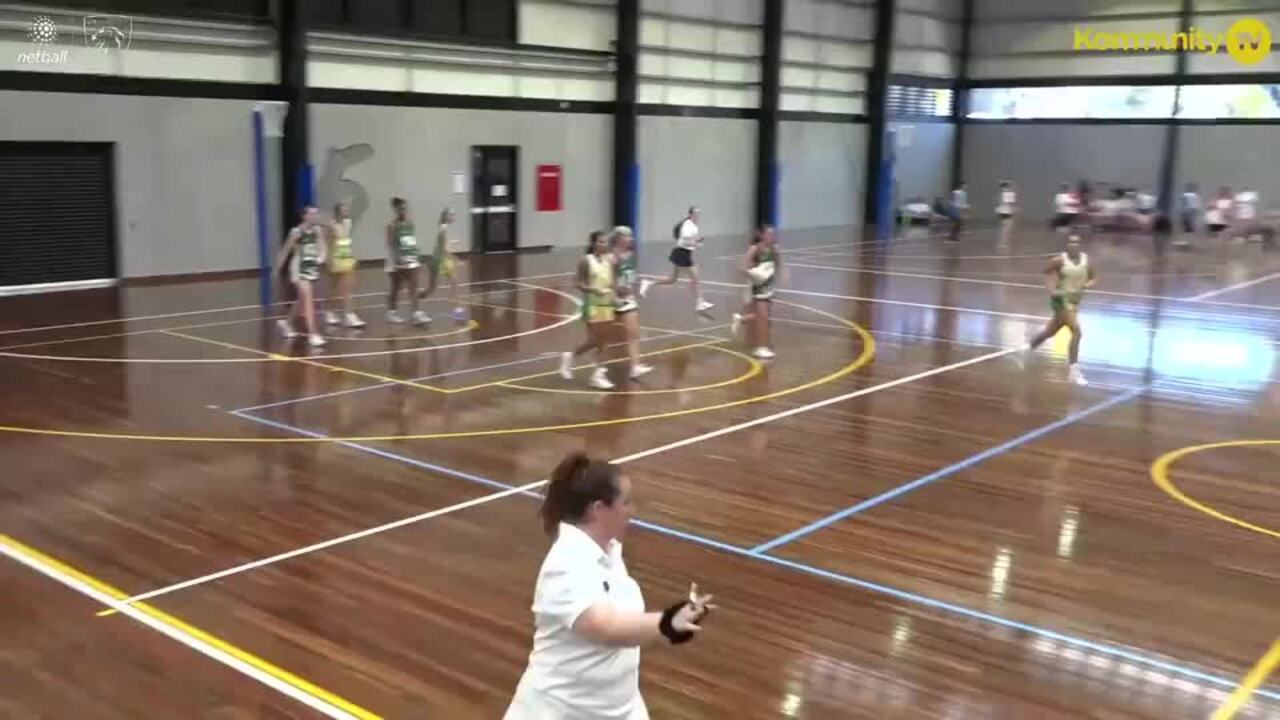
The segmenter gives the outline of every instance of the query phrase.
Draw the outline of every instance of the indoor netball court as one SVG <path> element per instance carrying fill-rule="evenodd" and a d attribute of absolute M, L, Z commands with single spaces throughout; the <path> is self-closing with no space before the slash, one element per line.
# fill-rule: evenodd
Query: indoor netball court
<path fill-rule="evenodd" d="M 777 359 L 764 366 L 746 354 L 720 318 L 741 296 L 729 260 L 707 260 L 712 316 L 691 313 L 685 287 L 653 291 L 642 316 L 650 377 L 601 393 L 558 378 L 555 353 L 580 339 L 568 255 L 488 258 L 464 293 L 471 321 L 436 321 L 427 333 L 373 322 L 363 333 L 337 333 L 323 353 L 283 348 L 245 281 L 94 291 L 93 301 L 5 300 L 4 523 L 5 705 L 17 717 L 500 717 L 529 652 L 531 584 L 546 543 L 535 514 L 548 471 L 566 452 L 584 447 L 623 465 L 636 484 L 638 519 L 627 538 L 628 564 L 650 596 L 669 596 L 695 580 L 722 606 L 694 645 L 646 650 L 642 686 L 654 717 L 1206 717 L 1234 697 L 1241 717 L 1280 717 L 1280 689 L 1251 668 L 1272 655 L 1278 505 L 1274 491 L 1280 259 L 1252 245 L 1221 245 L 1193 254 L 1153 254 L 1149 245 L 1098 239 L 1089 248 L 1100 277 L 1082 312 L 1087 388 L 1065 383 L 1062 336 L 1022 363 L 1016 345 L 1046 319 L 1040 269 L 1061 238 L 1031 228 L 1010 247 L 977 228 L 957 247 L 921 232 L 883 244 L 834 233 L 787 236 L 791 277 L 776 302 Z M 729 254 L 729 244 L 713 240 L 706 257 Z"/>

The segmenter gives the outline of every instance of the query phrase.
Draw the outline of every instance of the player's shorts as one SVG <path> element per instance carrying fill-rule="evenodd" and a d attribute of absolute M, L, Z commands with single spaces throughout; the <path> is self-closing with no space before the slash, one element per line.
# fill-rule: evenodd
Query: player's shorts
<path fill-rule="evenodd" d="M 693 251 L 687 248 L 677 247 L 671 251 L 669 258 L 670 262 L 677 267 L 684 268 L 689 268 L 694 266 Z"/>
<path fill-rule="evenodd" d="M 616 317 L 616 312 L 612 301 L 600 302 L 588 298 L 583 304 L 582 311 L 584 321 L 589 324 L 607 323 L 615 321 Z"/>
<path fill-rule="evenodd" d="M 330 261 L 330 273 L 337 275 L 350 273 L 355 271 L 358 263 L 356 257 L 346 257 L 342 258 L 335 258 Z"/>
<path fill-rule="evenodd" d="M 296 283 L 303 281 L 314 282 L 319 280 L 320 276 L 320 269 L 318 265 L 314 263 L 303 263 L 299 256 L 295 254 L 292 258 L 289 264 L 289 278 L 291 282 Z"/>
<path fill-rule="evenodd" d="M 441 277 L 448 279 L 453 279 L 456 270 L 458 262 L 451 254 L 447 254 L 439 261 L 438 272 Z"/>
<path fill-rule="evenodd" d="M 1070 294 L 1068 295 L 1057 295 L 1051 296 L 1049 304 L 1054 315 L 1077 310 L 1080 304 L 1081 298 L 1078 294 Z"/>

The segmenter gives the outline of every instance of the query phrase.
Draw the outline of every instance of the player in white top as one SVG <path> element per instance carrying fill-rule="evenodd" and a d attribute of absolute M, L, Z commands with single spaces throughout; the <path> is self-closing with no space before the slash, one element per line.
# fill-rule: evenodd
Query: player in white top
<path fill-rule="evenodd" d="M 1071 235 L 1068 240 L 1065 251 L 1052 259 L 1045 271 L 1046 285 L 1050 293 L 1051 318 L 1043 330 L 1031 340 L 1024 350 L 1030 352 L 1055 335 L 1065 326 L 1070 332 L 1068 381 L 1080 385 L 1087 385 L 1086 381 L 1078 366 L 1079 349 L 1082 335 L 1078 319 L 1078 309 L 1086 289 L 1094 285 L 1096 277 L 1087 255 L 1081 250 L 1079 236 Z"/>
<path fill-rule="evenodd" d="M 1224 186 L 1219 189 L 1218 194 L 1211 202 L 1205 216 L 1206 228 L 1214 235 L 1219 234 L 1231 224 L 1234 200 L 1230 187 Z"/>
<path fill-rule="evenodd" d="M 647 612 L 642 591 L 623 563 L 622 540 L 632 513 L 632 483 L 618 465 L 579 454 L 567 456 L 552 474 L 541 510 L 545 530 L 554 541 L 539 570 L 533 601 L 534 631 L 532 652 L 504 720 L 648 720 L 649 715 L 639 688 L 640 647 L 665 639 L 675 646 L 689 641 L 701 630 L 699 623 L 715 606 L 693 586 L 688 594 L 661 612 Z"/>
<path fill-rule="evenodd" d="M 1000 217 L 1001 227 L 1000 242 L 1006 242 L 1010 239 L 1013 223 L 1013 219 L 1018 210 L 1018 197 L 1011 181 L 1006 180 L 1001 182 L 996 209 L 996 214 Z"/>
<path fill-rule="evenodd" d="M 1259 212 L 1260 197 L 1258 193 L 1247 187 L 1234 197 L 1234 222 L 1230 233 L 1233 238 L 1249 239 L 1258 238 L 1263 242 L 1269 243 L 1275 238 L 1276 229 L 1262 221 Z"/>
<path fill-rule="evenodd" d="M 1065 232 L 1076 223 L 1080 210 L 1080 197 L 1071 188 L 1070 183 L 1061 183 L 1058 193 L 1054 197 L 1055 214 L 1051 226 L 1061 232 Z"/>
<path fill-rule="evenodd" d="M 1185 236 L 1195 235 L 1199 226 L 1202 210 L 1202 202 L 1198 190 L 1198 186 L 1194 183 L 1188 183 L 1181 197 L 1181 208 L 1182 228 Z"/>
<path fill-rule="evenodd" d="M 645 279 L 641 281 L 639 293 L 642 298 L 646 296 L 651 287 L 657 285 L 671 285 L 677 282 L 682 270 L 689 275 L 697 312 L 705 312 L 713 308 L 714 304 L 706 301 L 701 292 L 699 281 L 699 271 L 695 256 L 695 252 L 704 241 L 697 223 L 700 217 L 700 210 L 695 206 L 689 208 L 687 215 L 675 228 L 674 233 L 676 244 L 669 256 L 672 267 L 670 277 L 656 281 Z"/>

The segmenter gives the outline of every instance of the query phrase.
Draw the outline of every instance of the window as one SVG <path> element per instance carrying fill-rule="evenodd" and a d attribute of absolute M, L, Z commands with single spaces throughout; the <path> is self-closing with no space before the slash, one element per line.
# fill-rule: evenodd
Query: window
<path fill-rule="evenodd" d="M 1239 85 L 1197 85 L 1183 86 L 1179 103 L 1177 117 L 1192 119 L 1224 119 L 1231 118 L 1254 119 L 1280 118 L 1280 84 L 1243 84 Z"/>
<path fill-rule="evenodd" d="M 950 89 L 913 86 L 891 85 L 888 89 L 886 100 L 886 111 L 892 117 L 950 117 L 952 113 L 954 92 Z"/>
<path fill-rule="evenodd" d="M 1172 116 L 1177 86 L 1163 86 L 1073 86 L 1006 88 L 979 88 L 971 91 L 968 117 L 975 119 L 1165 119 Z"/>

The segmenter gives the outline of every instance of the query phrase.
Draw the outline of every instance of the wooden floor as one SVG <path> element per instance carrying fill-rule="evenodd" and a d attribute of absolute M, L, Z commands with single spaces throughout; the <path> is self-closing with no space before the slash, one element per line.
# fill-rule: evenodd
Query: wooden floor
<path fill-rule="evenodd" d="M 1065 384 L 1065 336 L 1021 364 L 1009 351 L 1040 326 L 1048 309 L 1039 271 L 1061 239 L 1029 226 L 1005 243 L 978 229 L 955 246 L 915 234 L 876 246 L 845 230 L 782 234 L 790 277 L 775 306 L 777 360 L 761 366 L 727 330 L 740 291 L 732 267 L 743 241 L 713 240 L 702 255 L 712 313 L 696 316 L 687 287 L 656 288 L 641 309 L 654 375 L 603 395 L 557 378 L 550 354 L 579 342 L 567 252 L 485 260 L 464 292 L 473 323 L 454 323 L 441 299 L 430 329 L 390 328 L 382 321 L 382 274 L 362 273 L 367 331 L 340 331 L 322 352 L 284 345 L 259 308 L 251 279 L 0 300 L 0 534 L 0 718 L 500 718 L 530 649 L 532 584 L 545 547 L 532 494 L 558 457 L 577 447 L 622 461 L 636 482 L 641 520 L 627 537 L 628 561 L 654 606 L 694 581 L 718 597 L 723 610 L 694 645 L 645 650 L 641 683 L 654 718 L 1280 718 L 1277 599 L 1280 595 L 1280 253 L 1255 245 L 1200 241 L 1192 250 L 1155 249 L 1149 239 L 1095 238 L 1086 247 L 1101 279 L 1083 309 L 1085 388 Z M 663 272 L 664 247 L 646 252 L 648 271 Z"/>

